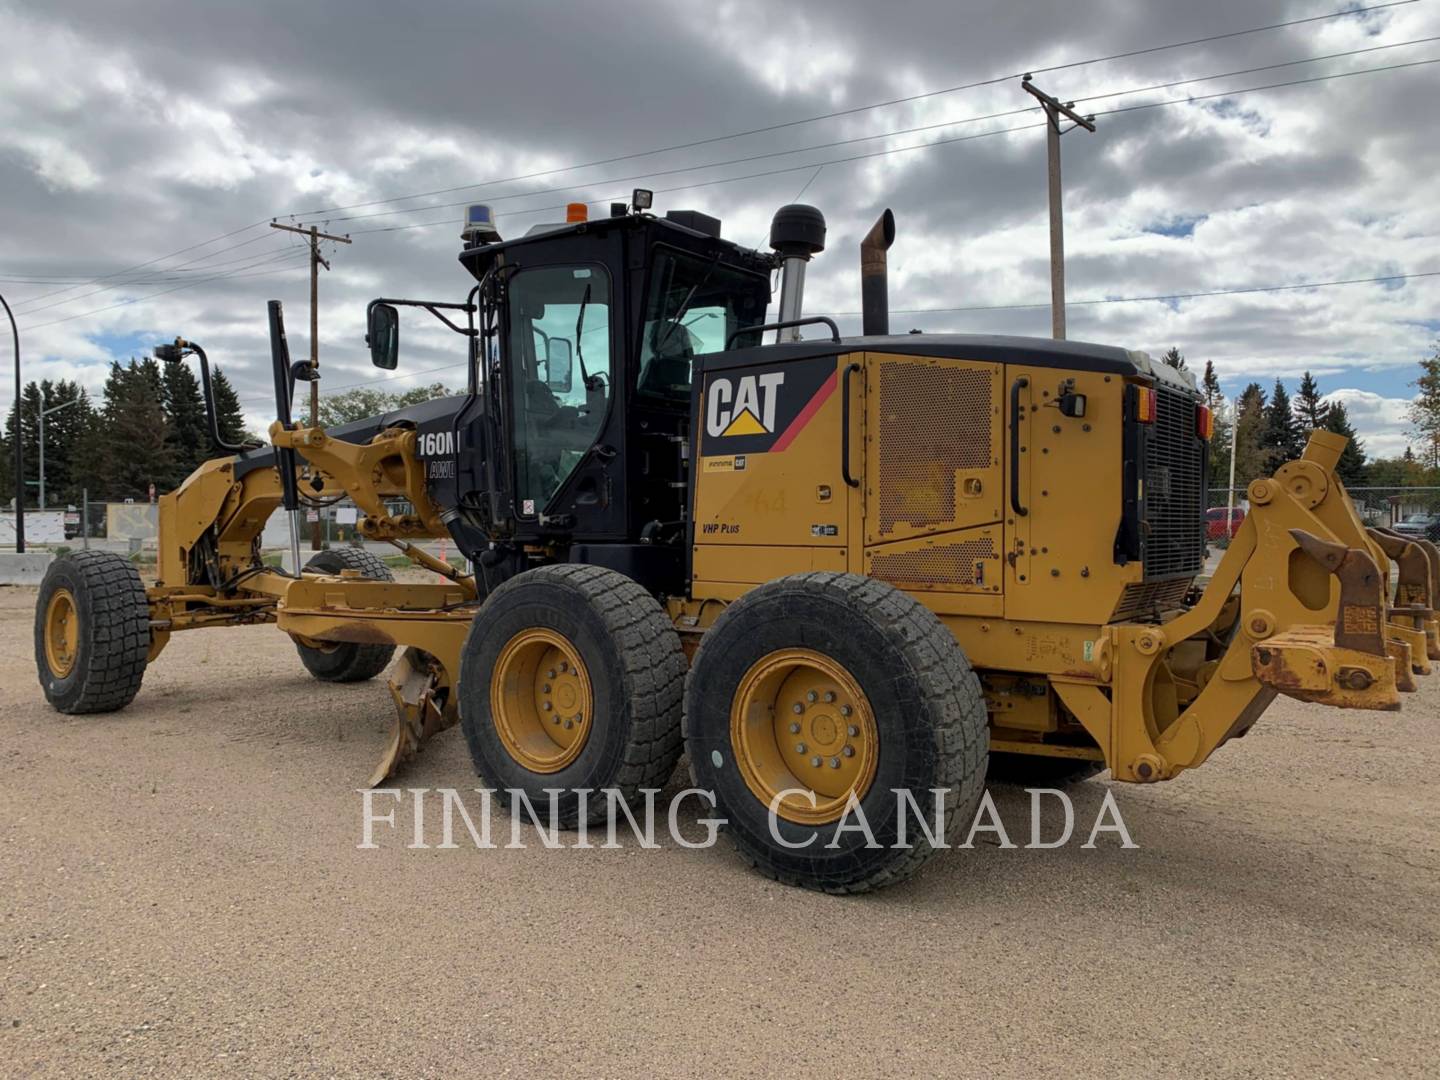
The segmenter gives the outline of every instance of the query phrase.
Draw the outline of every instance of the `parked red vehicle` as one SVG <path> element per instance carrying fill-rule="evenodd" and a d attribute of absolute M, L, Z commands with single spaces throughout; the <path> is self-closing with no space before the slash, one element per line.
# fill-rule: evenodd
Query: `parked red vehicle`
<path fill-rule="evenodd" d="M 1205 515 L 1205 534 L 1207 540 L 1233 539 L 1245 517 L 1245 511 L 1238 506 L 1228 511 L 1230 515 L 1229 528 L 1227 533 L 1227 508 L 1222 506 L 1208 509 Z"/>

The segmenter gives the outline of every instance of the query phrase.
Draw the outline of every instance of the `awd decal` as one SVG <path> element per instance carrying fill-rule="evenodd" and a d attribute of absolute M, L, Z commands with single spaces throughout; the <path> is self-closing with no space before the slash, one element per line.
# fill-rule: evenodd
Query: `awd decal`
<path fill-rule="evenodd" d="M 727 457 L 752 453 L 780 452 L 786 449 L 836 388 L 836 357 L 822 357 L 782 364 L 770 369 L 743 369 L 710 373 L 705 377 L 701 457 Z M 707 471 L 721 471 L 723 467 L 711 466 L 707 460 Z"/>

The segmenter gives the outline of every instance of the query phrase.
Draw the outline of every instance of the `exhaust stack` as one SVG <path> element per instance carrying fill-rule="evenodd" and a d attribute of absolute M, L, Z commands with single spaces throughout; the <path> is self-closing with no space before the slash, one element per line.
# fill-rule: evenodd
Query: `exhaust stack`
<path fill-rule="evenodd" d="M 863 335 L 885 335 L 889 334 L 888 309 L 887 251 L 893 242 L 895 233 L 893 213 L 887 208 L 861 243 L 862 325 Z"/>
<path fill-rule="evenodd" d="M 802 204 L 790 204 L 780 208 L 773 217 L 770 235 L 770 245 L 783 259 L 778 321 L 787 322 L 802 318 L 803 299 L 806 265 L 813 256 L 824 250 L 826 226 L 823 214 L 815 207 Z M 786 327 L 776 331 L 776 342 L 800 340 L 799 327 Z"/>

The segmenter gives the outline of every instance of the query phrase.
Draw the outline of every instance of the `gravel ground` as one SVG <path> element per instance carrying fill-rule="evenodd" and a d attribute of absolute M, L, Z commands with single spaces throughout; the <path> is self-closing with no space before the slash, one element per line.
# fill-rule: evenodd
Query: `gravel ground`
<path fill-rule="evenodd" d="M 288 640 L 268 626 L 176 635 L 131 708 L 109 717 L 63 718 L 44 705 L 30 661 L 33 589 L 0 589 L 0 1072 L 10 1076 L 444 1076 L 460 1074 L 735 1075 L 1250 1076 L 1433 1075 L 1440 1048 L 1440 847 L 1436 839 L 1440 677 L 1426 681 L 1401 714 L 1347 713 L 1279 701 L 1253 732 L 1199 771 L 1160 787 L 1112 787 L 1138 851 L 1102 836 L 1095 850 L 1004 851 L 990 843 L 940 856 L 915 880 L 884 893 L 842 900 L 779 887 L 748 872 L 725 844 L 692 852 L 663 837 L 661 850 L 407 850 L 408 836 L 378 828 L 379 850 L 360 850 L 360 783 L 383 749 L 389 706 L 383 682 L 326 688 L 306 677 Z M 475 785 L 459 731 L 446 732 L 402 778 L 415 789 Z M 1001 818 L 1025 842 L 1027 796 L 997 788 Z M 1086 831 L 1109 784 L 1099 779 L 1077 788 L 1077 826 Z"/>

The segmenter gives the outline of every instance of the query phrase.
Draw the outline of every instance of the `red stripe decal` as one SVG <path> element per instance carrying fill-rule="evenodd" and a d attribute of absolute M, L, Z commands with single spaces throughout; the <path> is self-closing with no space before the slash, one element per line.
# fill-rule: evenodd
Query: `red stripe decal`
<path fill-rule="evenodd" d="M 810 400 L 770 448 L 771 453 L 783 452 L 812 418 L 836 388 L 838 373 L 833 372 L 817 390 Z"/>

